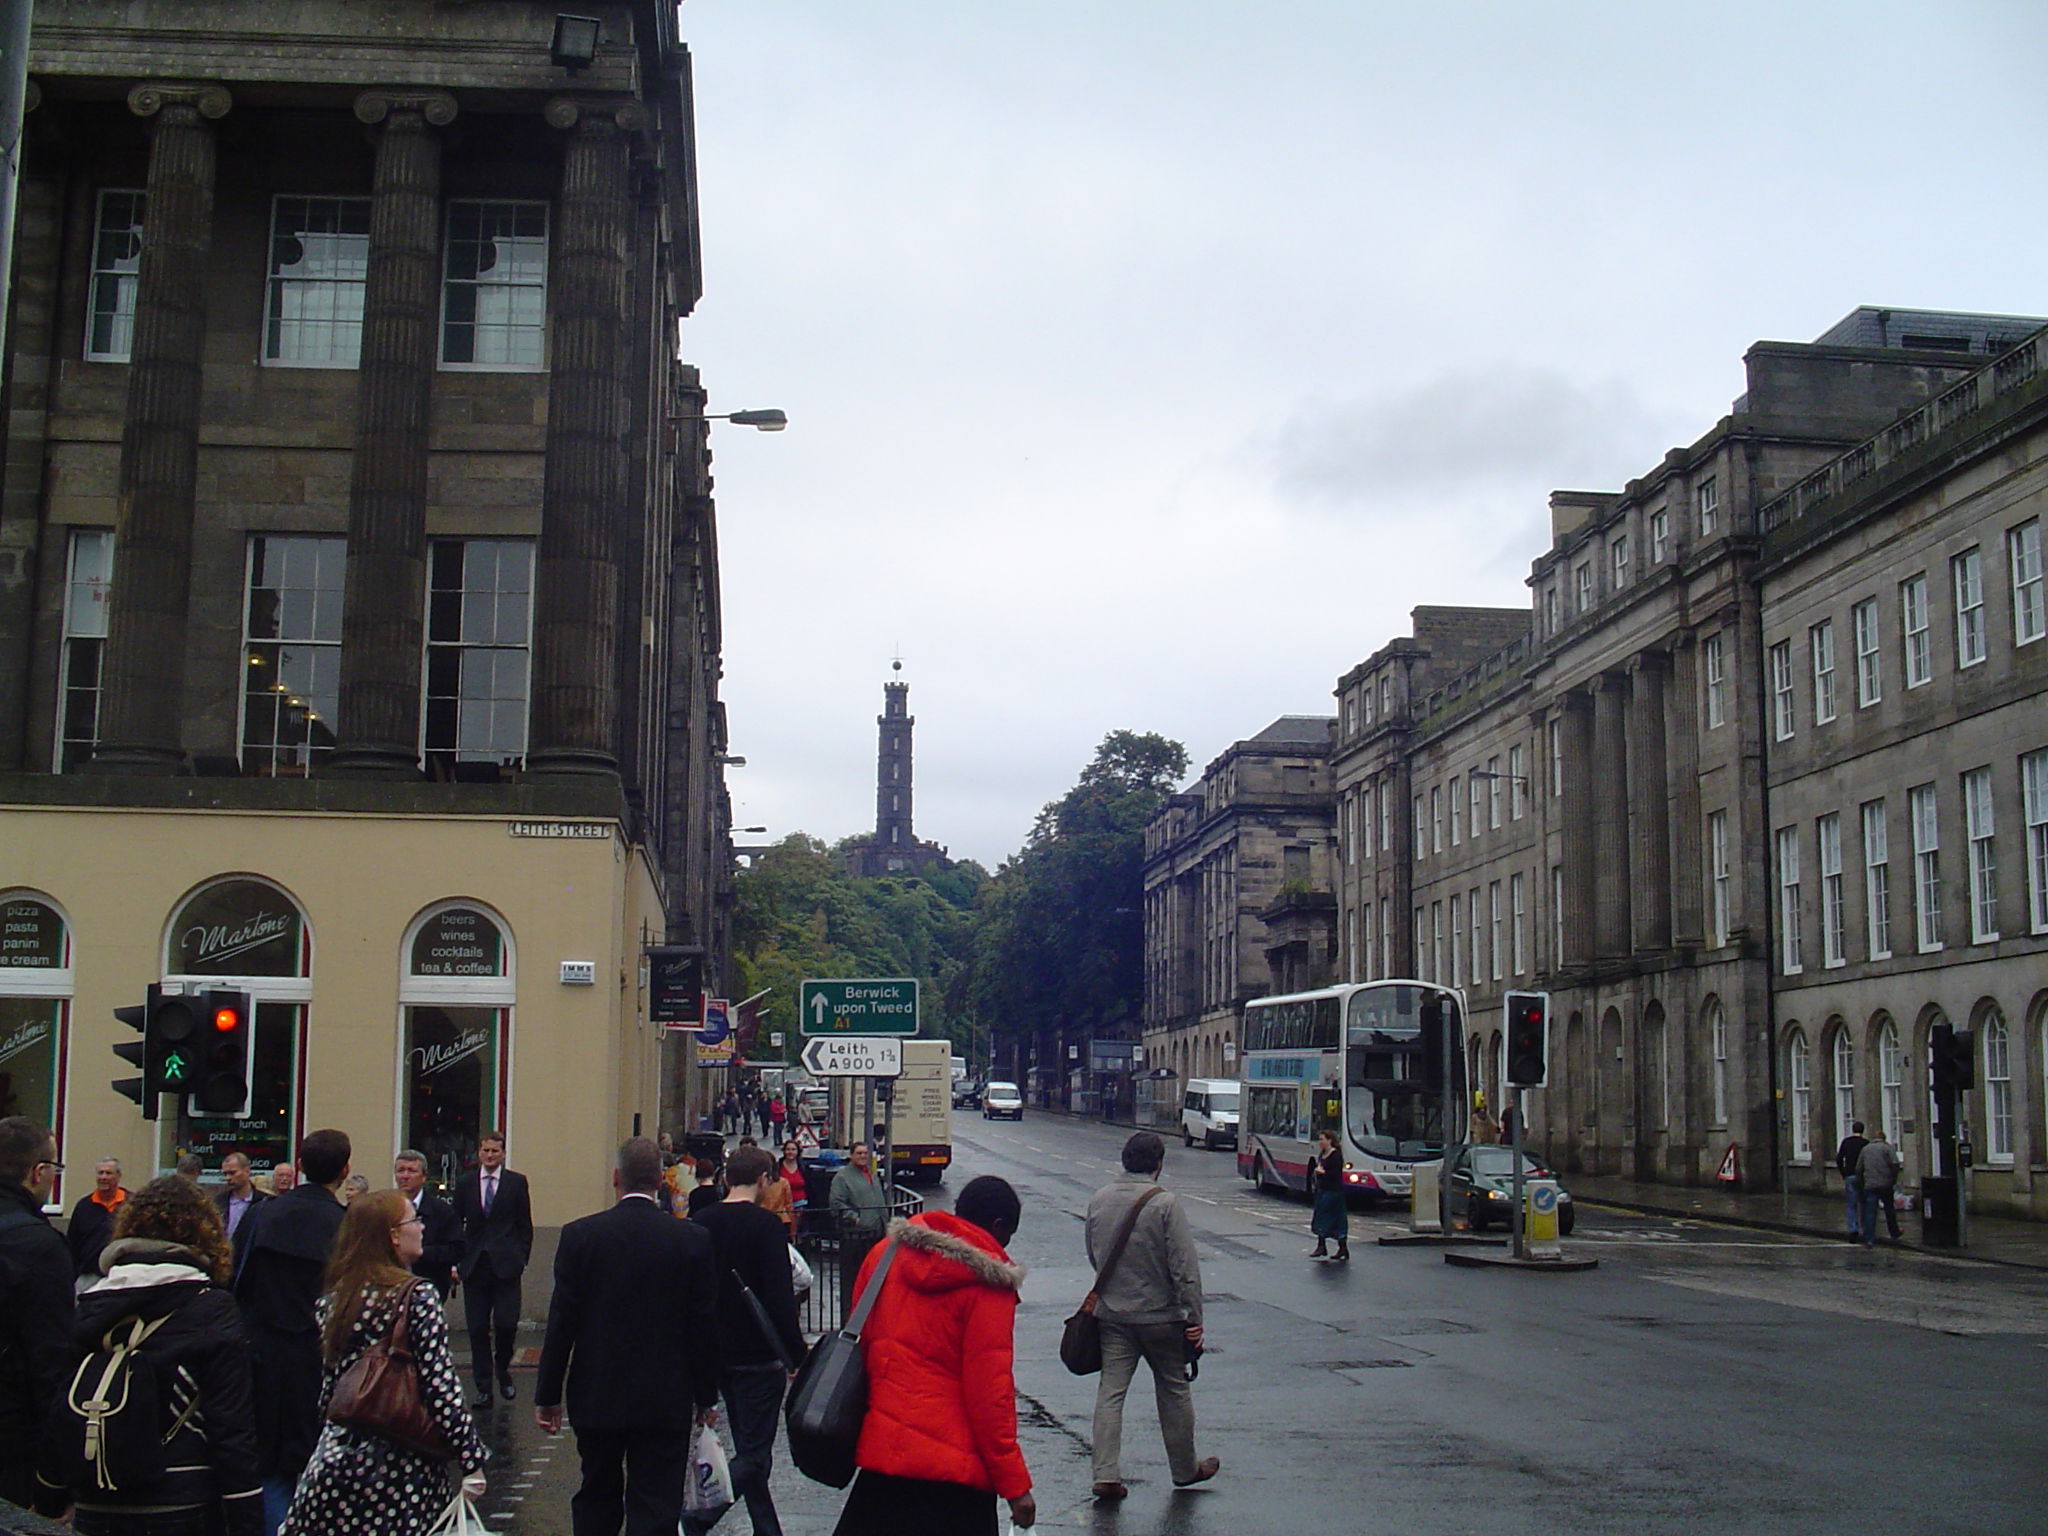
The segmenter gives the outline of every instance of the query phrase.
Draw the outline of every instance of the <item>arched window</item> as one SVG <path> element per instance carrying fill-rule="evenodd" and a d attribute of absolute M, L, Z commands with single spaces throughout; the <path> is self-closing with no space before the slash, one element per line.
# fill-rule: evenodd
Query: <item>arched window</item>
<path fill-rule="evenodd" d="M 1878 1051 L 1881 1125 L 1887 1136 L 1895 1141 L 1902 1136 L 1904 1125 L 1904 1057 L 1895 1023 L 1886 1018 L 1878 1034 Z"/>
<path fill-rule="evenodd" d="M 505 1130 L 508 1102 L 511 1013 L 517 989 L 512 947 L 507 929 L 497 915 L 474 902 L 457 900 L 437 904 L 417 917 L 406 933 L 400 989 L 403 1018 L 400 1063 L 399 1144 L 425 1154 L 429 1182 L 442 1190 L 452 1187 L 484 1130 Z"/>
<path fill-rule="evenodd" d="M 63 1090 L 73 978 L 70 927 L 60 910 L 39 892 L 15 891 L 0 895 L 0 1117 L 25 1116 L 53 1130 L 63 1159 Z M 91 1187 L 91 1169 L 72 1182 Z M 61 1187 L 52 1194 L 53 1204 L 61 1205 Z"/>
<path fill-rule="evenodd" d="M 1987 1161 L 1996 1164 L 2011 1164 L 2014 1160 L 2014 1145 L 2009 1031 L 2001 1013 L 1994 1007 L 1987 1012 L 1982 1021 L 1985 1124 Z"/>
<path fill-rule="evenodd" d="M 1813 1105 L 1812 1097 L 1810 1053 L 1804 1032 L 1795 1028 L 1788 1034 L 1786 1048 L 1787 1081 L 1789 1088 L 1791 1126 L 1790 1130 L 1791 1158 L 1797 1162 L 1811 1161 L 1812 1153 L 1811 1130 Z"/>
<path fill-rule="evenodd" d="M 1846 1026 L 1836 1028 L 1832 1057 L 1835 1116 L 1835 1141 L 1837 1146 L 1848 1136 L 1855 1117 L 1855 1055 L 1853 1042 Z"/>
<path fill-rule="evenodd" d="M 243 1117 L 193 1116 L 187 1107 L 158 1121 L 160 1167 L 170 1165 L 182 1151 L 196 1152 L 213 1168 L 228 1151 L 244 1152 L 257 1172 L 291 1159 L 303 1119 L 302 1065 L 311 995 L 312 934 L 297 901 L 274 883 L 251 876 L 231 875 L 208 882 L 189 893 L 175 909 L 164 935 L 164 984 L 230 988 L 250 993 L 253 1003 L 249 1114 Z"/>

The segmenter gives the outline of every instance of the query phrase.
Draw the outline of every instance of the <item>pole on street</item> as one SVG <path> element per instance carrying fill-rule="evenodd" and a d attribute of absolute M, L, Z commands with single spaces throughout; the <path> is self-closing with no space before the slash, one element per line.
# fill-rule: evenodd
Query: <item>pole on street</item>
<path fill-rule="evenodd" d="M 1512 1207 L 1513 1254 L 1519 1261 L 1528 1259 L 1523 1159 L 1524 1115 L 1520 1107 L 1520 1090 L 1516 1091 L 1513 1107 L 1511 1154 L 1513 1161 L 1512 1188 Z"/>

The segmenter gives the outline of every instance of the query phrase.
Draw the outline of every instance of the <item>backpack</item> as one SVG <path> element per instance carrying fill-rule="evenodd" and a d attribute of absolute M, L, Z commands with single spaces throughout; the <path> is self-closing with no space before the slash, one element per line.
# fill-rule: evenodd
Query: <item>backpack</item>
<path fill-rule="evenodd" d="M 185 1427 L 198 1406 L 197 1393 L 186 1387 L 182 1408 L 168 1430 L 163 1429 L 163 1404 L 157 1369 L 140 1347 L 170 1318 L 170 1313 L 149 1323 L 134 1315 L 118 1319 L 79 1364 L 57 1411 L 61 1464 L 75 1489 L 91 1488 L 100 1493 L 131 1493 L 162 1477 L 166 1470 L 165 1446 Z"/>

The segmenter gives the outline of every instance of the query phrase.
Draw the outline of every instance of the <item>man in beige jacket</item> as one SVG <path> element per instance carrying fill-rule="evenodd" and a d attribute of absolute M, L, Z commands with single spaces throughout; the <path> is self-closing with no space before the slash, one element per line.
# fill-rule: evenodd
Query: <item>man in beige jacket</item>
<path fill-rule="evenodd" d="M 1103 1362 L 1092 1426 L 1094 1497 L 1114 1501 L 1128 1495 L 1119 1470 L 1123 1404 L 1140 1358 L 1151 1368 L 1173 1483 L 1180 1488 L 1212 1479 L 1221 1465 L 1216 1457 L 1197 1459 L 1188 1360 L 1203 1340 L 1201 1278 L 1195 1244 L 1187 1216 L 1171 1192 L 1160 1191 L 1144 1201 L 1123 1252 L 1100 1292 L 1095 1315 L 1100 1325 Z M 1156 1186 L 1165 1155 L 1165 1143 L 1154 1133 L 1140 1131 L 1129 1138 L 1122 1151 L 1123 1175 L 1093 1195 L 1086 1220 L 1086 1244 L 1090 1264 L 1099 1270 L 1133 1208 Z"/>

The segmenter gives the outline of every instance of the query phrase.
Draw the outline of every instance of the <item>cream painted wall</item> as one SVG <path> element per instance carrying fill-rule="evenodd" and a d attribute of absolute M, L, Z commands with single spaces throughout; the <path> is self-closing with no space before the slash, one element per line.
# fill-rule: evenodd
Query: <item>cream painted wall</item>
<path fill-rule="evenodd" d="M 659 1032 L 647 1026 L 638 966 L 643 924 L 657 942 L 664 934 L 657 887 L 645 853 L 621 840 L 513 837 L 502 818 L 7 807 L 0 814 L 0 889 L 36 892 L 54 902 L 70 919 L 75 983 L 68 1042 L 61 1156 L 70 1166 L 62 1192 L 67 1206 L 89 1188 L 95 1158 L 122 1157 L 132 1187 L 155 1160 L 153 1129 L 108 1083 L 127 1072 L 110 1047 L 135 1036 L 111 1017 L 161 975 L 165 924 L 192 888 L 227 874 L 261 875 L 296 896 L 312 931 L 313 955 L 301 1131 L 335 1125 L 351 1134 L 357 1169 L 384 1188 L 399 1129 L 400 979 L 403 937 L 423 908 L 458 897 L 500 914 L 511 934 L 517 989 L 510 1034 L 509 1161 L 532 1180 L 536 1223 L 555 1226 L 607 1203 L 612 1154 L 639 1112 L 651 1136 L 659 1103 Z M 561 985 L 561 961 L 592 961 L 595 985 Z"/>

